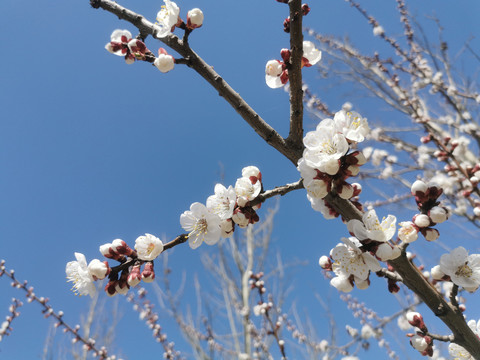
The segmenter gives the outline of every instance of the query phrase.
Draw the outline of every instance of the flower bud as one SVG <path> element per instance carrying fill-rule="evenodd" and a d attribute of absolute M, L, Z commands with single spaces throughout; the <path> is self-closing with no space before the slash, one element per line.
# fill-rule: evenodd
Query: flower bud
<path fill-rule="evenodd" d="M 427 191 L 428 187 L 423 181 L 419 180 L 418 180 L 414 182 L 411 187 L 411 193 L 414 195 L 416 195 L 418 191 L 419 192 L 423 195 Z"/>
<path fill-rule="evenodd" d="M 438 239 L 439 235 L 439 231 L 433 228 L 423 228 L 425 229 L 421 229 L 421 231 L 427 241 L 434 241 Z"/>
<path fill-rule="evenodd" d="M 128 256 L 132 256 L 131 255 L 133 251 L 126 243 L 126 242 L 120 239 L 115 239 L 112 243 L 112 249 L 119 254 Z"/>
<path fill-rule="evenodd" d="M 328 270 L 332 270 L 332 263 L 330 258 L 326 256 L 321 256 L 319 260 L 319 264 L 323 269 Z"/>
<path fill-rule="evenodd" d="M 339 182 L 341 183 L 337 184 L 336 190 L 338 195 L 343 199 L 350 199 L 353 195 L 354 194 L 354 190 L 352 186 L 346 182 Z"/>
<path fill-rule="evenodd" d="M 187 28 L 192 29 L 198 28 L 202 26 L 204 19 L 204 15 L 202 11 L 198 8 L 195 8 L 187 12 Z"/>
<path fill-rule="evenodd" d="M 255 185 L 256 181 L 261 181 L 262 177 L 260 170 L 255 166 L 247 166 L 242 169 L 242 177 L 246 177 L 250 179 L 253 185 L 254 183 Z M 252 179 L 252 177 L 255 178 L 257 179 Z"/>
<path fill-rule="evenodd" d="M 155 58 L 154 64 L 157 68 L 159 70 L 163 73 L 166 73 L 170 71 L 174 68 L 175 60 L 171 55 L 160 53 L 156 59 Z"/>
<path fill-rule="evenodd" d="M 139 265 L 134 265 L 131 269 L 127 279 L 127 282 L 130 287 L 133 287 L 137 285 L 141 282 L 142 277 L 140 271 L 141 266 Z"/>
<path fill-rule="evenodd" d="M 437 265 L 433 267 L 430 272 L 433 279 L 436 280 L 441 280 L 445 275 L 441 269 L 440 265 Z"/>
<path fill-rule="evenodd" d="M 423 214 L 417 214 L 413 219 L 414 224 L 420 228 L 424 228 L 430 226 L 431 220 L 430 222 L 430 218 L 427 215 Z"/>
<path fill-rule="evenodd" d="M 110 269 L 107 261 L 103 262 L 97 259 L 93 259 L 89 264 L 88 266 L 88 270 L 95 280 L 101 280 L 105 278 L 110 272 Z"/>
<path fill-rule="evenodd" d="M 394 254 L 391 245 L 387 243 L 383 243 L 379 245 L 375 254 L 381 261 L 387 261 L 391 259 Z"/>
<path fill-rule="evenodd" d="M 428 330 L 425 324 L 424 323 L 423 318 L 421 314 L 417 312 L 416 312 L 411 311 L 407 312 L 406 317 L 407 321 L 413 326 L 418 328 L 423 332 L 427 332 Z"/>
<path fill-rule="evenodd" d="M 428 344 L 424 337 L 418 335 L 414 335 L 410 340 L 412 347 L 421 352 L 423 352 L 428 346 Z"/>
<path fill-rule="evenodd" d="M 224 238 L 230 238 L 232 235 L 233 237 L 234 229 L 234 221 L 233 223 L 232 219 L 225 219 L 227 220 L 223 220 L 220 225 L 221 231 L 221 237 Z"/>
<path fill-rule="evenodd" d="M 328 188 L 327 190 L 328 184 L 323 180 L 318 179 L 314 179 L 307 184 L 305 184 L 305 187 L 308 193 L 313 197 L 319 199 L 323 199 L 328 193 Z"/>
<path fill-rule="evenodd" d="M 355 283 L 356 287 L 360 290 L 364 290 L 368 288 L 370 284 L 370 283 L 368 279 L 363 281 L 355 281 Z"/>
<path fill-rule="evenodd" d="M 321 171 L 326 173 L 329 175 L 333 175 L 337 174 L 340 168 L 340 161 L 337 159 L 331 159 L 324 163 L 321 169 Z"/>
<path fill-rule="evenodd" d="M 155 280 L 155 275 L 153 262 L 146 262 L 144 268 L 142 272 L 142 280 L 147 283 L 153 282 L 154 278 Z"/>
<path fill-rule="evenodd" d="M 448 211 L 444 208 L 439 206 L 435 206 L 430 210 L 428 214 L 431 220 L 435 223 L 441 223 L 447 220 L 448 216 Z"/>
<path fill-rule="evenodd" d="M 232 219 L 239 227 L 244 228 L 249 224 L 249 220 L 246 216 L 242 211 L 241 208 L 236 208 L 234 211 L 232 218 Z"/>

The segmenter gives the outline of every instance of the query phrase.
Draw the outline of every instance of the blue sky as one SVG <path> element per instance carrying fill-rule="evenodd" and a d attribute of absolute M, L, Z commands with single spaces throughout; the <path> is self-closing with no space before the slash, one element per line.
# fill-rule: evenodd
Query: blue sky
<path fill-rule="evenodd" d="M 145 62 L 127 66 L 121 58 L 109 54 L 104 48 L 114 28 L 127 29 L 134 33 L 133 27 L 105 11 L 91 9 L 88 1 L 61 2 L 46 0 L 41 2 L 4 0 L 0 4 L 0 32 L 6 35 L 0 65 L 0 103 L 3 109 L 0 124 L 0 190 L 0 258 L 6 259 L 8 268 L 16 268 L 18 279 L 28 279 L 39 295 L 50 297 L 54 309 L 63 309 L 70 324 L 78 322 L 77 313 L 87 309 L 88 299 L 74 297 L 65 281 L 65 262 L 72 260 L 74 251 L 84 252 L 88 259 L 99 256 L 98 246 L 119 237 L 132 244 L 136 237 L 147 232 L 171 239 L 182 232 L 178 216 L 196 201 L 204 202 L 224 175 L 226 185 L 233 184 L 244 166 L 255 165 L 262 171 L 265 188 L 269 188 L 298 180 L 299 174 L 290 162 L 264 143 L 232 109 L 197 75 L 185 66 L 177 65 L 173 72 L 162 74 Z M 288 130 L 288 96 L 284 91 L 269 89 L 264 82 L 264 65 L 269 59 L 278 58 L 280 49 L 288 46 L 288 36 L 282 30 L 288 7 L 273 1 L 208 1 L 178 0 L 183 15 L 190 8 L 201 7 L 205 14 L 205 25 L 190 36 L 191 46 L 246 99 L 252 107 L 284 136 Z M 340 221 L 326 221 L 312 210 L 302 190 L 282 198 L 274 234 L 274 245 L 286 260 L 307 260 L 308 266 L 296 269 L 292 277 L 304 279 L 291 299 L 303 312 L 326 321 L 312 295 L 314 291 L 331 298 L 333 310 L 345 311 L 343 305 L 336 305 L 336 291 L 332 291 L 317 265 L 317 259 L 348 233 Z M 359 14 L 342 1 L 327 0 L 310 4 L 311 10 L 304 23 L 320 32 L 348 37 L 367 52 L 383 46 Z M 442 0 L 412 2 L 412 12 L 419 18 L 434 13 L 439 17 L 453 51 L 458 50 L 469 36 L 477 36 L 470 45 L 478 49 L 479 30 L 477 20 L 480 4 L 473 0 L 458 3 Z M 14 322 L 13 335 L 0 342 L 0 359 L 40 359 L 48 325 L 35 304 L 22 307 L 22 316 Z M 171 266 L 180 274 L 185 271 L 189 277 L 202 272 L 201 253 L 213 253 L 214 249 L 204 245 L 195 252 L 186 246 L 176 249 L 170 257 Z M 384 23 L 385 30 L 395 35 L 401 32 L 393 1 L 365 1 L 365 6 Z M 383 117 L 370 102 L 346 98 L 345 91 L 333 89 L 321 96 L 336 110 L 347 100 L 354 101 L 359 111 L 375 121 Z M 141 350 L 147 354 L 158 348 L 140 321 L 138 326 L 142 349 L 135 352 L 125 346 L 121 347 L 124 354 L 134 360 Z M 130 1 L 119 2 L 153 20 L 161 5 L 160 1 Z M 6 313 L 11 296 L 23 296 L 9 287 L 6 278 L 0 280 L 0 320 Z M 378 282 L 365 297 L 385 312 L 386 286 Z M 324 86 L 313 69 L 304 69 L 306 81 Z M 137 320 L 128 305 L 123 302 L 124 324 Z M 305 129 L 315 126 L 314 118 L 306 114 Z M 166 329 L 172 340 L 182 342 L 177 332 Z M 147 45 L 154 53 L 159 45 L 148 39 Z M 119 338 L 131 336 L 128 332 L 120 331 Z M 416 353 L 408 349 L 410 356 L 415 359 Z"/>

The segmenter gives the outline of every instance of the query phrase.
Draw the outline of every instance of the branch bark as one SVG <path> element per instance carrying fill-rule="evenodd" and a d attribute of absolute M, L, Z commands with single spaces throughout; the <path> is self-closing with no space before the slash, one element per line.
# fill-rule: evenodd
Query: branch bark
<path fill-rule="evenodd" d="M 290 38 L 291 60 L 288 68 L 288 72 L 290 85 L 290 130 L 287 142 L 293 147 L 303 150 L 303 103 L 302 74 L 303 40 L 302 23 L 303 17 L 301 0 L 290 0 L 288 3 L 290 11 Z"/>
<path fill-rule="evenodd" d="M 284 138 L 259 115 L 248 104 L 218 73 L 190 48 L 189 43 L 185 43 L 176 36 L 172 34 L 162 38 L 158 38 L 156 34 L 159 28 L 144 17 L 110 0 L 91 0 L 91 5 L 95 8 L 101 8 L 116 15 L 121 19 L 126 20 L 139 29 L 140 33 L 150 35 L 154 38 L 159 40 L 177 52 L 188 61 L 188 65 L 207 81 L 233 108 L 254 130 L 258 134 L 270 145 L 281 153 L 296 165 L 297 160 L 301 157 L 302 149 L 295 149 L 288 145 Z"/>

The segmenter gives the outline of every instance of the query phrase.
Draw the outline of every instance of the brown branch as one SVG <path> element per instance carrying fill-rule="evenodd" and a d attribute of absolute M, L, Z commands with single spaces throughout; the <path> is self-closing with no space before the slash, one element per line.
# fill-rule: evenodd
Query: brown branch
<path fill-rule="evenodd" d="M 400 276 L 396 273 L 389 271 L 386 269 L 382 268 L 381 270 L 377 272 L 377 275 L 380 275 L 389 279 L 399 282 L 403 282 L 403 280 L 401 276 Z"/>
<path fill-rule="evenodd" d="M 287 184 L 283 186 L 278 186 L 271 190 L 268 190 L 260 194 L 254 200 L 250 202 L 249 206 L 254 206 L 260 203 L 262 203 L 269 198 L 278 195 L 282 196 L 290 192 L 290 191 L 297 190 L 303 188 L 303 179 L 302 179 L 294 183 L 288 184 Z"/>
<path fill-rule="evenodd" d="M 454 342 L 465 348 L 474 358 L 480 359 L 480 342 L 476 335 L 471 330 L 464 319 L 462 313 L 455 310 L 452 306 L 448 304 L 440 293 L 425 279 L 420 271 L 407 259 L 405 250 L 404 248 L 400 257 L 387 261 L 401 277 L 404 284 L 418 296 L 432 311 L 437 316 L 450 328 L 455 338 Z M 343 216 L 346 221 L 354 219 L 362 221 L 362 214 L 352 205 L 350 201 L 342 199 L 329 193 L 325 199 L 333 206 L 335 210 Z"/>
<path fill-rule="evenodd" d="M 218 91 L 219 95 L 223 97 L 235 110 L 255 131 L 259 135 L 269 144 L 285 156 L 296 165 L 297 161 L 301 156 L 302 152 L 302 148 L 293 148 L 287 144 L 284 138 L 250 107 L 246 101 L 209 65 L 186 44 L 176 36 L 172 34 L 160 39 L 156 35 L 158 27 L 149 21 L 144 17 L 110 0 L 91 0 L 91 3 L 94 8 L 101 8 L 116 15 L 121 19 L 126 20 L 139 29 L 142 34 L 149 34 L 154 38 L 159 40 L 177 52 L 189 61 L 189 66 L 193 69 Z"/>
<path fill-rule="evenodd" d="M 301 0 L 290 0 L 288 3 L 290 11 L 290 40 L 291 58 L 288 70 L 290 89 L 290 132 L 287 141 L 291 146 L 301 150 L 303 149 L 303 101 L 302 78 L 302 71 L 303 43 L 302 20 L 303 16 Z"/>

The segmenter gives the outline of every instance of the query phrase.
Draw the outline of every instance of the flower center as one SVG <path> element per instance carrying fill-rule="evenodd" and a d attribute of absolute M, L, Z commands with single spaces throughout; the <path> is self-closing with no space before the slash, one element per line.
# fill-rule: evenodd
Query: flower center
<path fill-rule="evenodd" d="M 200 234 L 204 233 L 206 235 L 208 231 L 208 224 L 206 219 L 202 218 L 197 221 L 193 230 L 190 234 L 196 233 L 200 235 Z"/>
<path fill-rule="evenodd" d="M 147 254 L 150 255 L 153 251 L 155 247 L 153 243 L 150 243 L 147 248 Z"/>
<path fill-rule="evenodd" d="M 346 114 L 349 119 L 351 122 L 351 127 L 352 127 L 356 130 L 360 126 L 361 122 L 361 118 L 357 116 L 355 116 L 350 112 L 349 112 Z"/>
<path fill-rule="evenodd" d="M 465 262 L 465 263 L 463 266 L 459 267 L 455 273 L 456 276 L 469 277 L 471 277 L 473 273 L 473 270 L 468 266 L 468 262 Z"/>
<path fill-rule="evenodd" d="M 336 153 L 336 149 L 332 143 L 332 142 L 327 140 L 323 142 L 322 142 L 320 146 L 321 146 L 322 152 L 328 154 L 328 155 L 332 155 Z"/>

